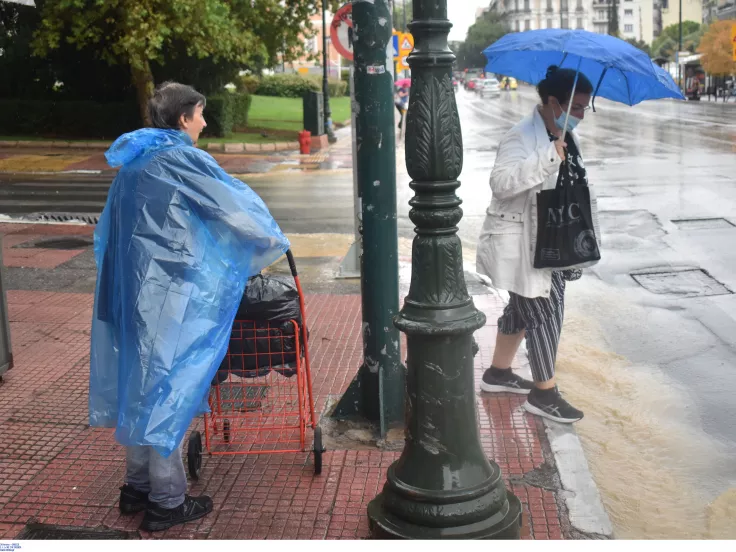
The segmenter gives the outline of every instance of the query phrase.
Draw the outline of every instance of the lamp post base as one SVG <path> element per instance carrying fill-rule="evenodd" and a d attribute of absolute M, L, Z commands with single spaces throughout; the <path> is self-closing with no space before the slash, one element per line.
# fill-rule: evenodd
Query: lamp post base
<path fill-rule="evenodd" d="M 520 538 L 521 520 L 522 514 L 520 501 L 516 496 L 509 494 L 507 498 L 506 507 L 487 519 L 465 525 L 439 527 L 435 526 L 421 525 L 415 522 L 404 519 L 387 510 L 385 492 L 377 496 L 368 506 L 369 523 L 372 537 L 380 539 L 435 540 L 445 539 L 450 540 L 457 540 L 461 539 L 470 540 L 492 539 L 501 540 L 515 540 Z M 423 507 L 445 510 L 451 510 L 456 506 L 451 503 L 430 503 Z"/>

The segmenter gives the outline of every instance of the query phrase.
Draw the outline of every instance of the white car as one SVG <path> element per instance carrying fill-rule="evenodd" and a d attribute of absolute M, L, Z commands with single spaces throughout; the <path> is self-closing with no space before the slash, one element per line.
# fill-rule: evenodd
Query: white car
<path fill-rule="evenodd" d="M 482 98 L 489 97 L 500 97 L 500 85 L 497 79 L 493 78 L 483 80 L 478 83 L 476 88 Z"/>

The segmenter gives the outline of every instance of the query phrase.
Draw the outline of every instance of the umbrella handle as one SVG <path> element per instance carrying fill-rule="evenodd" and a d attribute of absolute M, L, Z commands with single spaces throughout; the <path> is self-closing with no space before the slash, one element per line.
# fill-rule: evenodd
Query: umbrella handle
<path fill-rule="evenodd" d="M 568 105 L 562 136 L 564 137 L 566 133 L 570 114 L 574 96 L 578 80 L 581 62 L 583 57 L 579 56 L 578 64 L 576 69 L 576 73 L 571 94 Z"/>

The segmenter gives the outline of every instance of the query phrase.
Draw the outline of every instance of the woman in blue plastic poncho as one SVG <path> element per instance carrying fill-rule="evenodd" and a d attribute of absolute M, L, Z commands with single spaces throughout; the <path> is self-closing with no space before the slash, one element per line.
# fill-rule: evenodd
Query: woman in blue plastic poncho
<path fill-rule="evenodd" d="M 248 278 L 278 259 L 290 246 L 262 200 L 246 185 L 226 174 L 210 155 L 194 147 L 206 123 L 203 117 L 205 98 L 189 86 L 166 82 L 156 90 L 149 107 L 153 127 L 122 135 L 105 154 L 110 165 L 121 168 L 110 189 L 106 205 L 95 233 L 95 254 L 98 272 L 92 332 L 89 409 L 91 426 L 114 427 L 116 440 L 127 448 L 127 469 L 119 505 L 121 512 L 130 514 L 145 510 L 141 530 L 157 531 L 204 516 L 214 508 L 211 498 L 186 496 L 187 483 L 180 446 L 193 417 L 205 411 L 208 388 L 226 352 L 233 320 Z"/>

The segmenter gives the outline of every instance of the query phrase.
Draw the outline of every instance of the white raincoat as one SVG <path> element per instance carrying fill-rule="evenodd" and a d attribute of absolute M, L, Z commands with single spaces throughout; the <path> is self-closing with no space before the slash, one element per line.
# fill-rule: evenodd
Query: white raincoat
<path fill-rule="evenodd" d="M 534 112 L 509 130 L 501 142 L 490 180 L 493 196 L 479 240 L 477 255 L 477 271 L 490 277 L 494 287 L 529 298 L 550 297 L 552 269 L 535 269 L 533 265 L 537 226 L 536 192 L 555 188 L 561 161 L 549 136 L 539 110 L 535 107 Z M 592 185 L 590 185 L 591 207 L 594 226 L 600 244 L 600 236 L 596 199 Z M 573 137 L 579 149 L 579 141 L 573 131 Z"/>

